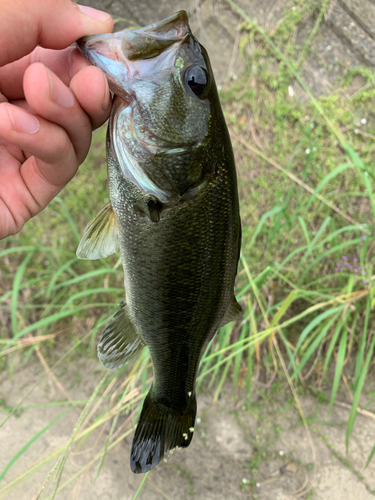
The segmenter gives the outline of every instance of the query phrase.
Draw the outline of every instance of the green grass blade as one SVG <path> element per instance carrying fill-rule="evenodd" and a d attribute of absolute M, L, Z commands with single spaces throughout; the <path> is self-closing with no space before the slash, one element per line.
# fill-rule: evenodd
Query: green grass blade
<path fill-rule="evenodd" d="M 290 347 L 286 337 L 282 329 L 280 327 L 279 332 L 279 333 L 287 353 L 290 361 L 290 365 L 292 366 L 294 372 L 298 372 L 298 368 L 295 362 L 295 360 L 293 352 Z"/>
<path fill-rule="evenodd" d="M 88 413 L 93 402 L 96 398 L 99 391 L 106 380 L 108 374 L 108 370 L 102 379 L 97 386 L 93 392 L 81 414 L 76 424 L 60 463 L 58 469 L 57 473 L 55 490 L 53 495 L 52 500 L 54 499 L 57 492 L 64 468 L 68 457 L 70 452 L 71 447 L 83 421 Z"/>
<path fill-rule="evenodd" d="M 298 218 L 298 220 L 299 222 L 303 231 L 303 233 L 305 237 L 307 245 L 310 246 L 310 237 L 306 224 L 304 220 L 300 215 Z"/>
<path fill-rule="evenodd" d="M 123 409 L 122 407 L 124 399 L 128 393 L 129 385 L 123 391 L 118 407 L 118 410 L 113 420 L 111 428 L 105 442 L 104 449 L 99 462 L 95 476 L 94 482 L 95 482 L 100 473 L 102 467 L 104 463 L 106 455 L 108 451 L 111 439 L 117 425 L 118 420 Z M 130 378 L 134 372 L 135 373 L 142 361 L 141 355 L 139 356 L 132 369 L 130 373 L 128 378 Z"/>
<path fill-rule="evenodd" d="M 334 348 L 337 342 L 337 340 L 340 334 L 343 327 L 343 323 L 341 319 L 337 322 L 331 341 L 327 349 L 325 360 L 323 368 L 323 375 L 325 374 L 328 368 Z"/>
<path fill-rule="evenodd" d="M 123 295 L 124 293 L 124 288 L 112 288 L 108 287 L 108 288 L 101 287 L 99 288 L 92 288 L 78 292 L 75 294 L 69 297 L 70 298 L 66 301 L 65 306 L 66 307 L 73 303 L 75 300 L 91 296 L 89 295 L 102 294 L 108 294 L 106 293 L 112 294 L 114 293 L 118 295 L 120 294 Z"/>
<path fill-rule="evenodd" d="M 369 370 L 370 364 L 373 358 L 373 354 L 375 345 L 375 335 L 374 335 L 371 342 L 366 358 L 364 365 L 360 373 L 360 376 L 354 391 L 352 405 L 348 421 L 346 433 L 346 448 L 348 451 L 350 436 L 352 432 L 356 418 L 359 401 L 366 378 Z M 369 310 L 370 304 L 370 296 L 368 296 L 367 305 L 367 311 Z"/>
<path fill-rule="evenodd" d="M 63 216 L 68 223 L 74 235 L 77 242 L 79 243 L 81 239 L 81 236 L 73 219 L 63 199 L 59 197 L 54 198 L 54 202 L 60 205 L 62 213 Z"/>
<path fill-rule="evenodd" d="M 348 155 L 352 161 L 360 175 L 366 187 L 374 218 L 375 218 L 375 203 L 373 189 L 372 184 L 369 178 L 370 177 L 374 179 L 371 168 L 367 170 L 364 163 L 359 156 L 353 149 L 349 144 L 344 144 L 344 147 Z"/>
<path fill-rule="evenodd" d="M 51 291 L 55 291 L 63 287 L 70 287 L 75 284 L 95 278 L 102 275 L 111 274 L 117 274 L 120 272 L 111 268 L 104 268 L 100 269 L 97 269 L 80 275 L 74 278 L 54 286 Z"/>
<path fill-rule="evenodd" d="M 338 140 L 343 149 L 345 149 L 346 144 L 339 130 L 334 125 L 330 119 L 328 118 L 321 105 L 304 82 L 296 70 L 294 66 L 274 43 L 262 28 L 255 22 L 232 0 L 226 0 L 253 28 L 259 32 L 277 55 L 283 62 L 302 87 L 308 96 L 318 112 L 319 112 L 324 119 L 328 127 Z"/>
<path fill-rule="evenodd" d="M 214 405 L 217 401 L 219 397 L 220 393 L 225 381 L 226 381 L 228 371 L 231 365 L 232 361 L 232 359 L 229 359 L 226 364 L 222 373 L 222 375 L 214 395 L 213 401 Z"/>
<path fill-rule="evenodd" d="M 18 328 L 17 314 L 18 310 L 18 299 L 21 282 L 26 268 L 30 260 L 35 253 L 31 250 L 26 256 L 22 263 L 19 267 L 16 273 L 13 283 L 11 303 L 11 317 L 12 333 L 15 338 L 17 336 Z"/>
<path fill-rule="evenodd" d="M 371 297 L 368 298 L 366 306 L 366 310 L 363 327 L 362 333 L 360 337 L 360 343 L 358 351 L 356 357 L 356 361 L 354 383 L 354 391 L 358 384 L 363 368 L 366 344 L 367 344 L 369 322 L 371 309 Z"/>
<path fill-rule="evenodd" d="M 220 353 L 214 366 L 214 368 L 210 383 L 209 384 L 209 388 L 214 382 L 217 377 L 223 356 L 222 352 L 226 349 L 229 343 L 229 339 L 232 329 L 231 323 L 230 323 L 219 329 L 219 337 L 217 343 L 218 348 Z"/>
<path fill-rule="evenodd" d="M 237 386 L 239 374 L 240 367 L 241 365 L 242 353 L 239 353 L 235 358 L 234 362 L 233 383 L 233 389 L 235 390 Z M 247 333 L 248 329 L 248 324 L 246 323 L 242 326 L 241 331 L 239 338 L 239 341 L 242 341 L 245 337 Z"/>
<path fill-rule="evenodd" d="M 310 243 L 307 250 L 306 251 L 301 260 L 299 266 L 299 268 L 304 265 L 307 258 L 313 251 L 315 247 L 317 242 L 324 231 L 329 224 L 331 219 L 330 217 L 327 217 L 316 233 L 313 239 Z"/>
<path fill-rule="evenodd" d="M 350 168 L 354 168 L 352 163 L 346 163 L 341 165 L 340 165 L 328 173 L 319 183 L 315 189 L 313 194 L 312 194 L 305 207 L 306 211 L 310 209 L 311 205 L 316 198 L 316 194 L 318 194 L 324 187 L 326 185 L 330 182 L 336 177 Z"/>
<path fill-rule="evenodd" d="M 372 183 L 370 180 L 369 172 L 368 170 L 362 171 L 364 170 L 359 170 L 361 176 L 366 189 L 368 194 L 368 198 L 371 204 L 371 206 L 374 219 L 375 217 L 375 203 Z"/>
<path fill-rule="evenodd" d="M 0 258 L 11 254 L 23 252 L 25 251 L 44 252 L 59 253 L 71 256 L 71 252 L 67 250 L 60 248 L 54 248 L 41 246 L 29 245 L 25 245 L 27 246 L 22 246 L 9 248 L 4 250 L 0 252 Z"/>
<path fill-rule="evenodd" d="M 365 470 L 368 467 L 373 458 L 375 454 L 375 445 L 374 445 L 365 466 Z"/>
<path fill-rule="evenodd" d="M 70 408 L 63 411 L 54 419 L 42 429 L 31 438 L 13 457 L 5 467 L 0 476 L 0 481 L 3 479 L 9 470 L 14 464 L 28 449 L 35 441 L 39 438 L 51 427 L 61 418 L 67 414 Z"/>
<path fill-rule="evenodd" d="M 22 404 L 30 395 L 38 385 L 42 382 L 49 372 L 46 371 L 40 378 L 32 387 L 23 397 L 15 407 L 10 411 L 8 415 L 0 424 L 0 429 L 7 421 L 19 408 Z M 63 361 L 73 353 L 76 348 L 80 345 L 90 336 L 90 332 L 89 332 L 75 343 L 64 355 L 60 357 L 60 359 L 55 362 L 51 368 L 51 371 L 58 367 Z M 106 318 L 98 323 L 98 326 L 102 326 L 109 320 Z"/>
<path fill-rule="evenodd" d="M 326 251 L 319 254 L 319 256 L 307 266 L 305 270 L 302 274 L 297 283 L 299 286 L 303 282 L 310 272 L 319 262 L 328 257 L 333 253 L 339 252 L 344 250 L 350 247 L 354 247 L 358 246 L 361 240 L 360 238 L 356 238 L 356 239 L 345 241 L 341 243 L 335 247 L 333 247 Z"/>
<path fill-rule="evenodd" d="M 64 488 L 70 484 L 84 472 L 87 470 L 100 458 L 101 454 L 99 453 L 90 461 L 77 472 L 74 474 L 64 483 L 58 488 L 58 492 L 62 491 Z M 110 445 L 109 450 L 113 449 L 116 446 L 132 433 L 134 430 L 134 428 L 131 428 L 124 433 L 114 442 Z M 52 500 L 52 495 L 51 495 L 45 500 Z"/>
<path fill-rule="evenodd" d="M 296 357 L 301 346 L 311 331 L 315 328 L 328 317 L 333 315 L 343 309 L 341 305 L 334 308 L 329 309 L 320 314 L 313 319 L 304 329 L 299 337 L 295 350 L 294 358 Z"/>
<path fill-rule="evenodd" d="M 78 257 L 74 257 L 61 266 L 52 276 L 49 282 L 49 284 L 46 291 L 46 296 L 48 300 L 51 296 L 51 294 L 55 284 L 58 279 L 66 270 L 71 269 L 72 264 L 78 261 Z"/>
<path fill-rule="evenodd" d="M 69 316 L 74 316 L 88 307 L 82 306 L 80 307 L 72 308 L 72 309 L 53 314 L 34 323 L 25 328 L 20 331 L 14 336 L 13 340 L 7 343 L 0 353 L 0 357 L 2 354 L 2 352 L 9 348 L 14 342 L 25 334 L 44 326 L 48 325 L 54 322 Z M 91 307 L 91 305 L 88 306 Z"/>
<path fill-rule="evenodd" d="M 302 357 L 300 362 L 298 366 L 294 372 L 293 376 L 296 377 L 303 368 L 310 358 L 315 351 L 323 341 L 330 327 L 334 324 L 341 313 L 341 307 L 339 312 L 330 319 L 323 327 L 320 332 Z M 295 359 L 295 356 L 292 357 Z"/>
<path fill-rule="evenodd" d="M 235 351 L 230 354 L 231 357 L 235 356 L 238 352 L 243 351 L 256 342 L 261 342 L 275 331 L 276 327 L 270 327 L 259 332 L 253 333 L 250 338 L 246 338 L 241 341 L 238 341 L 224 348 L 223 350 L 207 355 L 205 360 L 206 364 L 210 360 L 226 351 Z M 332 301 L 316 304 L 306 309 L 302 312 L 276 326 L 278 330 L 299 322 L 303 318 L 325 307 L 329 304 L 332 304 Z M 204 369 L 197 380 L 201 380 L 206 375 L 216 368 L 215 366 L 209 369 Z M 243 346 L 237 351 L 234 350 L 241 344 Z M 225 360 L 225 359 L 220 362 L 220 366 Z M 344 303 L 345 304 L 342 300 L 341 308 Z M 340 299 L 336 301 L 340 303 Z"/>
<path fill-rule="evenodd" d="M 330 410 L 331 412 L 337 394 L 344 364 L 346 354 L 347 342 L 347 336 L 348 332 L 347 329 L 344 329 L 340 340 L 335 372 L 330 402 Z"/>
<path fill-rule="evenodd" d="M 136 500 L 143 487 L 146 480 L 150 471 L 148 471 L 144 476 L 140 485 L 134 497 L 133 496 L 133 500 Z"/>
<path fill-rule="evenodd" d="M 254 363 L 253 361 L 255 350 L 253 345 L 250 345 L 248 349 L 248 355 L 247 370 L 248 368 L 246 385 L 247 399 L 247 404 L 249 410 L 251 403 L 252 376 Z"/>
<path fill-rule="evenodd" d="M 269 325 L 271 327 L 278 324 L 280 320 L 284 315 L 289 308 L 292 303 L 298 298 L 298 292 L 294 289 L 286 298 L 282 303 L 278 310 L 272 319 Z"/>
<path fill-rule="evenodd" d="M 267 266 L 264 270 L 259 273 L 254 279 L 254 283 L 256 284 L 258 288 L 262 288 L 268 277 L 270 276 L 271 272 L 275 272 L 275 271 L 272 266 Z M 248 282 L 245 286 L 241 287 L 241 289 L 240 290 L 235 292 L 235 294 L 237 298 L 237 300 L 240 300 L 247 291 L 252 288 L 252 284 Z"/>
<path fill-rule="evenodd" d="M 267 220 L 268 219 L 282 211 L 282 207 L 278 206 L 275 207 L 264 214 L 262 216 L 255 230 L 251 240 L 249 244 L 248 243 L 247 251 L 253 246 L 256 240 L 258 234 L 259 234 Z"/>

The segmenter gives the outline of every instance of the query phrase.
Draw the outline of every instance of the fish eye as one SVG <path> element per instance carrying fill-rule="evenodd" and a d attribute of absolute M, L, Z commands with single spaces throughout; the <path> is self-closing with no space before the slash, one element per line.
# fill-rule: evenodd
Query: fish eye
<path fill-rule="evenodd" d="M 187 70 L 185 74 L 185 80 L 187 84 L 190 88 L 198 97 L 202 97 L 208 87 L 208 75 L 206 70 L 199 66 L 190 66 Z"/>

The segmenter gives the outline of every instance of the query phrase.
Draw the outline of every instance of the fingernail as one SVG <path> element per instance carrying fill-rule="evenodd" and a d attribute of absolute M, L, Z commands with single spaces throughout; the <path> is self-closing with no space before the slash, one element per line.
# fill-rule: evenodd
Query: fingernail
<path fill-rule="evenodd" d="M 14 130 L 21 133 L 34 134 L 38 131 L 40 127 L 39 122 L 35 116 L 15 106 L 8 105 L 7 108 L 10 119 Z"/>
<path fill-rule="evenodd" d="M 77 5 L 78 7 L 81 12 L 91 18 L 104 23 L 105 22 L 110 18 L 111 18 L 110 14 L 107 13 L 103 11 L 95 9 L 91 7 L 78 4 Z"/>
<path fill-rule="evenodd" d="M 109 108 L 111 104 L 111 101 L 109 87 L 107 79 L 104 74 L 103 75 L 105 82 L 106 88 L 104 100 L 102 108 L 106 112 Z"/>
<path fill-rule="evenodd" d="M 48 75 L 50 83 L 50 89 L 51 97 L 52 101 L 64 108 L 68 108 L 74 106 L 75 99 L 73 94 L 68 87 L 65 86 L 57 77 L 53 77 L 50 71 L 46 68 Z"/>

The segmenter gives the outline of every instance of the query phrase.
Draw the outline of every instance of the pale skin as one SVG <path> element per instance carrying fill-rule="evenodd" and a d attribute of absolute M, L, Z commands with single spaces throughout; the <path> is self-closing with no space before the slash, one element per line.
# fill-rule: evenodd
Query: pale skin
<path fill-rule="evenodd" d="M 17 233 L 29 219 L 44 209 L 72 178 L 88 153 L 91 141 L 92 130 L 103 124 L 110 115 L 111 102 L 108 84 L 102 72 L 97 68 L 89 66 L 75 48 L 69 46 L 80 37 L 112 31 L 113 22 L 109 14 L 89 8 L 81 8 L 68 0 L 0 0 L 0 227 L 0 239 Z"/>

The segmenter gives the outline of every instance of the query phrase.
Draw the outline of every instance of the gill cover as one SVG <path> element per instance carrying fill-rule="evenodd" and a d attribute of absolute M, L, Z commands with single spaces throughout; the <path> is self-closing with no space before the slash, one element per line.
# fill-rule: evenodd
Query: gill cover
<path fill-rule="evenodd" d="M 209 101 L 206 97 L 210 89 L 211 80 L 208 59 L 204 50 L 190 32 L 186 11 L 181 11 L 165 20 L 136 30 L 125 30 L 121 32 L 83 38 L 77 42 L 82 53 L 90 62 L 103 70 L 116 97 L 114 104 L 109 127 L 111 155 L 115 158 L 125 178 L 134 184 L 144 195 L 153 197 L 162 204 L 177 204 L 187 191 L 201 185 L 212 170 L 211 166 L 195 160 L 195 155 L 199 155 L 202 147 L 206 147 L 210 130 L 209 123 L 211 114 Z"/>

